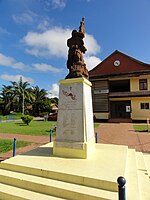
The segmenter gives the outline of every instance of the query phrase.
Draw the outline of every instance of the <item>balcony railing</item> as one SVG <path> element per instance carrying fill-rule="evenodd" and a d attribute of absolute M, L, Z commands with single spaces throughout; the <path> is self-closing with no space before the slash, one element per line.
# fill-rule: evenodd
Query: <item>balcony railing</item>
<path fill-rule="evenodd" d="M 110 92 L 108 96 L 111 97 L 137 97 L 146 96 L 150 96 L 150 91 L 136 91 L 132 92 Z"/>

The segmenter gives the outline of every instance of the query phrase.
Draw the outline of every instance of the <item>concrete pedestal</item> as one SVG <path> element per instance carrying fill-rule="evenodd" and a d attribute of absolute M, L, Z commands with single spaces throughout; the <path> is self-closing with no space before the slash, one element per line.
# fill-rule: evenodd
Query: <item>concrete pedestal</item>
<path fill-rule="evenodd" d="M 77 78 L 73 79 L 60 80 L 59 101 L 59 107 L 57 125 L 56 135 L 56 139 L 54 143 L 53 152 L 54 156 L 66 157 L 79 158 L 87 158 L 93 154 L 95 149 L 95 138 L 94 134 L 93 115 L 92 105 L 91 88 L 91 83 L 87 79 L 81 78 Z"/>

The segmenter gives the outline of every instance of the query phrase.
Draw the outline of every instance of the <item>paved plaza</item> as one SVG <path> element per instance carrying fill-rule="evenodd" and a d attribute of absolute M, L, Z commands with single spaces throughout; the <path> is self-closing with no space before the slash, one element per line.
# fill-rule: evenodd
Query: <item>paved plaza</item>
<path fill-rule="evenodd" d="M 150 153 L 150 132 L 135 132 L 133 128 L 133 124 L 131 123 L 102 123 L 99 128 L 98 128 L 95 130 L 98 134 L 98 141 L 99 143 L 110 144 L 126 145 L 130 148 L 133 148 L 139 151 L 147 153 Z"/>

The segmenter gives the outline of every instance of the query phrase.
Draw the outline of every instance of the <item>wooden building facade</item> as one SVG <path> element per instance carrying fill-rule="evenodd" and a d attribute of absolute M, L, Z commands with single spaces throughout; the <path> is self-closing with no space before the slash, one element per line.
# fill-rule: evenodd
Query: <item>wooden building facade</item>
<path fill-rule="evenodd" d="M 92 89 L 93 107 L 94 115 L 96 119 L 103 119 L 111 121 L 116 120 L 120 121 L 124 120 L 128 121 L 137 120 L 147 120 L 147 118 L 150 118 L 150 64 L 147 64 L 133 58 L 123 53 L 116 50 L 115 52 L 114 52 L 99 64 L 89 72 L 90 76 L 90 80 L 92 83 Z"/>

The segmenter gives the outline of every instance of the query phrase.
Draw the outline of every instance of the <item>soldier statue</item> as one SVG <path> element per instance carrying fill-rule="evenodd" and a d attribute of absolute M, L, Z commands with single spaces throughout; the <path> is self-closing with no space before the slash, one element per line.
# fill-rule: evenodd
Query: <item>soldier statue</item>
<path fill-rule="evenodd" d="M 83 38 L 85 37 L 84 28 L 84 18 L 82 18 L 82 21 L 80 23 L 79 31 L 75 30 L 72 31 L 72 37 L 67 40 L 67 45 L 69 48 L 68 54 L 67 67 L 69 69 L 69 73 L 66 77 L 66 79 L 70 78 L 74 78 L 83 77 L 87 79 L 89 79 L 88 69 L 87 71 L 86 67 L 86 63 L 85 65 L 82 53 L 85 53 L 87 50 L 85 46 L 84 45 Z"/>

